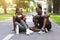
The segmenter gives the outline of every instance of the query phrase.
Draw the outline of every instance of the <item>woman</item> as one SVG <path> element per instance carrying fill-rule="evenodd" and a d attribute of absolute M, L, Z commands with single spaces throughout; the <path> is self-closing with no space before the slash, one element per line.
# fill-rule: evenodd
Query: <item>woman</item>
<path fill-rule="evenodd" d="M 26 23 L 26 18 L 22 13 L 22 11 L 23 13 L 22 8 L 16 8 L 16 12 L 14 16 L 13 15 L 13 19 L 14 29 L 15 32 L 16 25 L 20 25 L 19 26 L 20 31 L 26 30 L 26 34 L 29 34 L 34 32 L 30 30 Z"/>

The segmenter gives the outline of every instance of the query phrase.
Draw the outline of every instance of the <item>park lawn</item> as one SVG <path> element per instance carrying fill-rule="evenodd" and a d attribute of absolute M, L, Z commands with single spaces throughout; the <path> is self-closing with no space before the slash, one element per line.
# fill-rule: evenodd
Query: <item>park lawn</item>
<path fill-rule="evenodd" d="M 14 10 L 9 11 L 9 13 L 6 14 L 6 15 L 4 13 L 0 13 L 0 23 L 1 21 L 4 21 L 13 17 L 12 16 L 15 14 L 15 11 Z M 26 11 L 23 12 L 24 15 L 29 14 Z M 4 14 L 3 16 L 2 14 Z"/>
<path fill-rule="evenodd" d="M 60 15 L 53 14 L 53 15 L 50 16 L 50 17 L 54 22 L 60 26 Z"/>
<path fill-rule="evenodd" d="M 1 13 L 0 14 L 0 21 L 4 21 L 11 18 L 15 13 L 15 11 L 13 10 L 10 11 L 9 10 L 7 14 Z"/>
<path fill-rule="evenodd" d="M 8 11 L 7 15 L 4 15 L 4 13 L 0 13 L 0 21 L 3 21 L 9 19 L 15 14 L 15 10 L 11 10 L 9 11 Z M 25 15 L 29 13 L 33 13 L 31 12 L 23 11 L 24 16 Z M 2 16 L 2 14 L 3 14 L 3 15 Z"/>
<path fill-rule="evenodd" d="M 11 15 L 0 15 L 0 21 L 3 21 L 11 18 Z"/>

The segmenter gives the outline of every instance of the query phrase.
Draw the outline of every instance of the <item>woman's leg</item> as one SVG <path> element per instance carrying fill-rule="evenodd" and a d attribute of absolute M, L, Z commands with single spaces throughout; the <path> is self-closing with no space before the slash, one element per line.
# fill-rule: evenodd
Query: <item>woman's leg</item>
<path fill-rule="evenodd" d="M 20 22 L 22 26 L 26 29 L 26 34 L 34 33 L 33 32 L 33 31 L 29 29 L 29 28 L 26 23 L 22 20 Z"/>
<path fill-rule="evenodd" d="M 15 31 L 16 25 L 15 24 L 16 16 L 13 16 L 13 28 L 14 26 L 13 30 Z"/>
<path fill-rule="evenodd" d="M 25 30 L 27 28 L 25 28 L 20 24 L 22 23 L 15 22 L 15 25 L 19 25 L 19 27 L 20 29 Z"/>
<path fill-rule="evenodd" d="M 22 20 L 21 19 L 20 23 L 25 29 L 28 28 L 27 24 Z"/>

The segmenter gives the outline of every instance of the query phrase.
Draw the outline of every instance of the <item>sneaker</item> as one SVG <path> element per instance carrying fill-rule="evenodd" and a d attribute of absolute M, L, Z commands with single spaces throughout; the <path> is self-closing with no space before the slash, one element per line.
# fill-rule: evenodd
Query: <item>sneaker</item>
<path fill-rule="evenodd" d="M 26 34 L 29 35 L 31 35 L 29 34 L 34 32 L 28 28 L 26 30 Z"/>
<path fill-rule="evenodd" d="M 42 28 L 38 33 L 40 34 L 41 33 L 45 33 L 45 30 Z"/>
<path fill-rule="evenodd" d="M 27 27 L 26 32 L 26 34 L 29 35 L 30 34 L 29 30 L 30 31 Z"/>
<path fill-rule="evenodd" d="M 28 31 L 31 33 L 33 33 L 33 31 L 31 30 Z"/>
<path fill-rule="evenodd" d="M 41 31 L 38 32 L 39 34 L 44 33 L 45 33 L 45 32 L 41 30 Z"/>
<path fill-rule="evenodd" d="M 48 31 L 46 27 L 45 30 L 46 34 Z"/>

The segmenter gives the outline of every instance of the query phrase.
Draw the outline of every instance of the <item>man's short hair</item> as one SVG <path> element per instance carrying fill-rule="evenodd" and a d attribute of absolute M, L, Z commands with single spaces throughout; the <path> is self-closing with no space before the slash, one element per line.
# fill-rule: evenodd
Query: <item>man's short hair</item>
<path fill-rule="evenodd" d="M 37 6 L 41 9 L 43 8 L 39 5 Z"/>

